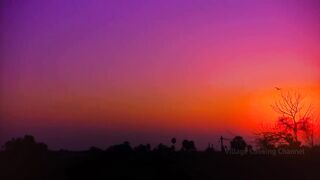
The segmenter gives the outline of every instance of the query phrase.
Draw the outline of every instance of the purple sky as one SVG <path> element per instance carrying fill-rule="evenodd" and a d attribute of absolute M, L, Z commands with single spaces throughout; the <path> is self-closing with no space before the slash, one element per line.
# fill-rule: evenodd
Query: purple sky
<path fill-rule="evenodd" d="M 291 89 L 298 89 L 311 95 L 315 99 L 319 98 L 320 66 L 320 2 L 316 0 L 219 0 L 198 1 L 184 0 L 157 1 L 145 0 L 84 1 L 42 0 L 6 0 L 1 2 L 0 87 L 0 144 L 9 138 L 29 133 L 34 135 L 41 141 L 45 141 L 52 148 L 64 148 L 79 149 L 94 145 L 103 147 L 126 140 L 134 143 L 159 142 L 169 143 L 171 136 L 194 139 L 202 149 L 209 142 L 217 143 L 217 137 L 221 134 L 231 135 L 230 131 L 250 136 L 253 128 L 263 120 L 277 118 L 269 109 L 270 100 L 273 96 L 275 86 Z"/>

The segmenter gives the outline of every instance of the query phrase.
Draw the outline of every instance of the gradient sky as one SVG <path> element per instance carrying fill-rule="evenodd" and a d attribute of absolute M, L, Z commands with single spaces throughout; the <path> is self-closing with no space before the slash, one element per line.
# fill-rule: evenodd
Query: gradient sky
<path fill-rule="evenodd" d="M 0 84 L 0 144 L 10 138 L 28 133 L 45 142 L 52 148 L 82 149 L 94 145 L 102 147 L 128 140 L 134 144 L 152 142 L 169 143 L 171 137 L 195 139 L 197 146 L 205 147 L 208 142 L 217 143 L 219 135 L 232 136 L 238 133 L 250 136 L 256 127 L 263 121 L 273 121 L 278 116 L 271 111 L 270 105 L 277 94 L 274 87 L 297 90 L 306 94 L 318 110 L 320 91 L 320 2 L 316 0 L 214 0 L 207 1 L 175 0 L 160 1 L 144 0 L 85 1 L 72 0 L 5 0 L 1 2 L 0 41 Z"/>

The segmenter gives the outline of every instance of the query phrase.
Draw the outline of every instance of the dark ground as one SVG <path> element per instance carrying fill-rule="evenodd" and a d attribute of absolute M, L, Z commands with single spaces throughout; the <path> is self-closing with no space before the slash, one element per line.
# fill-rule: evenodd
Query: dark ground
<path fill-rule="evenodd" d="M 60 179 L 58 180 L 70 179 L 74 180 L 81 179 L 143 179 L 147 180 L 168 179 L 194 179 L 198 180 L 205 179 L 250 179 L 254 180 L 263 179 L 320 179 L 320 152 L 307 152 L 303 155 L 282 155 L 270 156 L 246 155 L 242 156 L 238 155 L 227 155 L 220 152 L 169 152 L 165 151 L 161 152 L 157 151 L 144 152 L 130 151 L 104 151 L 96 149 L 92 149 L 89 151 L 78 152 L 58 151 L 49 151 L 39 154 L 17 154 L 10 152 L 1 152 L 0 157 L 1 180 L 15 180 Z"/>

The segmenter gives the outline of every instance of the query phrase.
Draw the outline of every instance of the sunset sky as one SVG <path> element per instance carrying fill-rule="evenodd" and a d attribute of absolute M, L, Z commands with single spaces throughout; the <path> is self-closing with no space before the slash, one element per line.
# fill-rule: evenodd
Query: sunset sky
<path fill-rule="evenodd" d="M 112 144 L 128 140 L 134 145 L 141 143 L 170 143 L 171 137 L 177 137 L 178 141 L 187 138 L 195 140 L 198 147 L 203 148 L 210 142 L 217 144 L 219 135 L 229 137 L 240 134 L 248 138 L 262 122 L 273 122 L 277 117 L 270 107 L 278 93 L 274 87 L 302 92 L 319 110 L 320 90 L 320 0 L 210 0 L 206 1 L 176 0 L 108 0 L 81 1 L 71 0 L 3 0 L 0 4 L 0 144 L 13 137 L 31 134 L 41 141 L 45 142 L 53 149 L 65 148 L 74 149 L 85 149 L 92 145 L 104 148 Z"/>

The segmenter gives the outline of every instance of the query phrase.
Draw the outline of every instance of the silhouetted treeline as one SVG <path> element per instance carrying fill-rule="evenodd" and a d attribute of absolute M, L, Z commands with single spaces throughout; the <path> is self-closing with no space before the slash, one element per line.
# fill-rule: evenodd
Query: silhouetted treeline
<path fill-rule="evenodd" d="M 40 179 L 49 180 L 54 179 L 65 180 L 69 179 L 73 180 L 84 179 L 144 179 L 149 180 L 168 179 L 280 179 L 319 179 L 320 173 L 317 171 L 320 166 L 320 148 L 316 146 L 312 148 L 302 147 L 295 149 L 277 149 L 277 148 L 258 150 L 253 150 L 252 146 L 247 144 L 241 136 L 234 137 L 229 143 L 230 148 L 216 151 L 210 143 L 205 151 L 198 151 L 195 142 L 191 140 L 178 140 L 172 137 L 171 142 L 166 143 L 162 143 L 152 148 L 150 144 L 143 144 L 133 147 L 127 142 L 111 146 L 106 149 L 101 149 L 96 147 L 92 147 L 84 151 L 69 151 L 65 150 L 55 151 L 49 150 L 45 144 L 37 142 L 32 136 L 27 135 L 22 138 L 13 139 L 4 144 L 0 153 L 0 180 L 36 180 Z M 176 143 L 181 144 L 181 148 L 177 149 Z"/>

